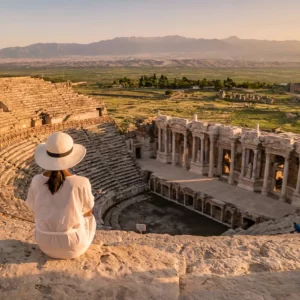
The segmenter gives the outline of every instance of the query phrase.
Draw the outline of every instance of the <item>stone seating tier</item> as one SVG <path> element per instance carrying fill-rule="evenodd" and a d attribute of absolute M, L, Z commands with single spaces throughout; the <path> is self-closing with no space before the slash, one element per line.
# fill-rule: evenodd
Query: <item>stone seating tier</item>
<path fill-rule="evenodd" d="M 47 82 L 46 82 L 41 79 L 26 77 L 20 78 L 0 78 L 0 86 L 1 100 L 8 108 L 16 119 L 20 120 L 33 117 L 39 114 L 39 111 L 45 112 L 55 116 L 69 114 L 76 114 L 94 111 L 103 104 L 102 102 L 88 96 L 76 94 L 72 89 Z"/>
<path fill-rule="evenodd" d="M 120 193 L 132 186 L 136 186 L 143 185 L 142 177 L 132 158 L 128 153 L 124 139 L 118 134 L 113 122 L 106 123 L 104 119 L 101 125 L 101 118 L 98 118 L 99 124 L 79 122 L 79 123 L 69 122 L 54 126 L 47 125 L 39 128 L 41 129 L 33 128 L 22 131 L 11 135 L 11 140 L 7 144 L 0 139 L 0 212 L 9 213 L 13 215 L 21 217 L 32 218 L 32 216 L 24 205 L 23 201 L 26 197 L 29 186 L 33 176 L 42 172 L 42 169 L 36 165 L 33 158 L 35 149 L 38 144 L 45 141 L 50 134 L 54 131 L 64 131 L 71 135 L 76 143 L 83 144 L 87 149 L 87 154 L 85 158 L 78 166 L 74 167 L 71 171 L 78 175 L 89 177 L 96 198 L 111 191 Z M 6 139 L 9 140 L 9 134 Z"/>

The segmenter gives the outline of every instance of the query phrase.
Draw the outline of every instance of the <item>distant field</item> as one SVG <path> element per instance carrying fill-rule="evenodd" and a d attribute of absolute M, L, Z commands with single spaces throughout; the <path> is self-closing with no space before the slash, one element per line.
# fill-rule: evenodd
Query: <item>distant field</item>
<path fill-rule="evenodd" d="M 125 132 L 137 120 L 155 116 L 159 113 L 178 117 L 191 118 L 196 113 L 199 119 L 208 121 L 254 128 L 258 122 L 262 129 L 271 130 L 279 127 L 283 130 L 300 133 L 300 118 L 288 118 L 285 113 L 298 113 L 300 108 L 299 102 L 290 102 L 291 96 L 277 94 L 270 95 L 278 99 L 274 105 L 258 104 L 249 105 L 243 102 L 232 102 L 215 99 L 216 92 L 205 92 L 201 91 L 181 98 L 167 98 L 162 90 L 148 90 L 144 89 L 132 90 L 116 90 L 99 88 L 98 84 L 103 85 L 111 84 L 114 78 L 125 77 L 136 79 L 142 75 L 163 74 L 171 78 L 185 76 L 190 79 L 224 79 L 229 76 L 237 82 L 246 81 L 263 81 L 270 83 L 300 82 L 300 68 L 223 68 L 163 67 L 94 67 L 47 67 L 38 68 L 7 66 L 0 66 L 0 76 L 27 76 L 42 75 L 55 79 L 60 78 L 64 80 L 79 81 L 86 81 L 90 84 L 85 87 L 74 87 L 75 91 L 99 97 L 104 100 L 111 116 L 115 118 Z M 261 94 L 272 94 L 272 91 L 265 91 Z"/>
<path fill-rule="evenodd" d="M 236 81 L 264 81 L 270 83 L 300 82 L 300 68 L 246 68 L 242 69 L 234 68 L 205 68 L 181 67 L 177 68 L 173 67 L 166 67 L 162 68 L 158 67 L 108 67 L 83 68 L 85 67 L 75 68 L 69 67 L 65 68 L 61 67 L 37 68 L 20 67 L 10 66 L 0 66 L 0 76 L 30 76 L 42 74 L 45 76 L 53 78 L 61 77 L 65 80 L 78 81 L 87 81 L 91 83 L 96 82 L 103 84 L 109 84 L 116 78 L 126 76 L 130 78 L 138 78 L 142 75 L 150 75 L 154 73 L 159 74 L 164 74 L 170 78 L 186 76 L 191 79 L 201 79 L 205 77 L 208 79 L 225 79 L 226 77 L 230 77 Z"/>
<path fill-rule="evenodd" d="M 183 94 L 179 97 L 167 98 L 162 90 L 148 89 L 124 90 L 126 89 L 101 89 L 94 85 L 84 87 L 80 86 L 74 88 L 78 92 L 91 95 L 103 99 L 110 115 L 115 118 L 117 122 L 125 132 L 137 120 L 141 120 L 161 114 L 192 119 L 194 114 L 198 114 L 198 119 L 224 124 L 255 128 L 256 124 L 260 124 L 261 129 L 268 130 L 273 130 L 280 127 L 282 130 L 300 133 L 300 117 L 296 117 L 291 120 L 285 113 L 291 113 L 298 114 L 300 107 L 300 103 L 291 101 L 293 97 L 289 95 L 285 95 L 275 94 L 270 91 L 260 91 L 259 94 L 273 97 L 278 100 L 273 104 L 237 102 L 216 99 L 216 92 L 210 92 L 198 91 L 191 94 Z"/>

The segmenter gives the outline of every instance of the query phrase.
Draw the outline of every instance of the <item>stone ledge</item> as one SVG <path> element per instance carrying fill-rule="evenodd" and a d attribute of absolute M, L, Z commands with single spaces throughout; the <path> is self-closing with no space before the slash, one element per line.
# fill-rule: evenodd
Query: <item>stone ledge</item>
<path fill-rule="evenodd" d="M 41 252 L 33 240 L 32 232 L 33 224 L 0 216 L 0 299 L 67 299 L 128 299 L 132 300 L 165 299 L 169 300 L 184 299 L 209 299 L 213 300 L 224 299 L 298 299 L 300 292 L 299 280 L 300 270 L 300 235 L 264 236 L 210 237 L 174 236 L 154 234 L 142 235 L 131 232 L 111 231 L 97 231 L 93 244 L 85 254 L 78 258 L 70 260 L 60 260 L 50 259 Z"/>

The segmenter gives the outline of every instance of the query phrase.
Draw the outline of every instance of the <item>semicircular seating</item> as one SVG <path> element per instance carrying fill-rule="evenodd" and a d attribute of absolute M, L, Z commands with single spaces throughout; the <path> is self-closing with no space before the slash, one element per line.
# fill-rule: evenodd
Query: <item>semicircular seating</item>
<path fill-rule="evenodd" d="M 90 179 L 94 193 L 97 199 L 108 192 L 121 193 L 131 187 L 144 186 L 144 184 L 138 168 L 129 154 L 124 139 L 118 134 L 113 122 L 102 122 L 104 123 L 89 126 L 67 129 L 62 130 L 71 135 L 76 143 L 83 144 L 87 149 L 87 154 L 84 160 L 72 170 L 75 174 L 85 176 Z M 0 147 L 0 211 L 12 215 L 23 218 L 32 220 L 33 217 L 26 207 L 24 202 L 32 177 L 43 170 L 34 163 L 34 150 L 38 144 L 45 141 L 49 135 L 57 129 L 55 126 L 48 126 L 46 131 L 43 125 L 40 129 L 40 134 L 37 130 L 27 138 L 14 138 L 10 144 L 5 146 Z"/>

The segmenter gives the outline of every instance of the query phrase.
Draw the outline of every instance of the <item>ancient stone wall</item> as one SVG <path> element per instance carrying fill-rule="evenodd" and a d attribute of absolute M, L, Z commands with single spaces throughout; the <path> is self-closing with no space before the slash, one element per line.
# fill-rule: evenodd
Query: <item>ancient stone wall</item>
<path fill-rule="evenodd" d="M 299 166 L 300 142 L 300 135 L 289 133 L 282 133 L 276 134 L 260 131 L 258 126 L 255 130 L 250 129 L 198 121 L 196 115 L 194 120 L 189 120 L 159 115 L 156 121 L 157 131 L 157 159 L 161 162 L 180 166 L 193 172 L 210 177 L 218 177 L 232 185 L 237 185 L 242 188 L 274 197 L 300 207 L 300 170 Z"/>

